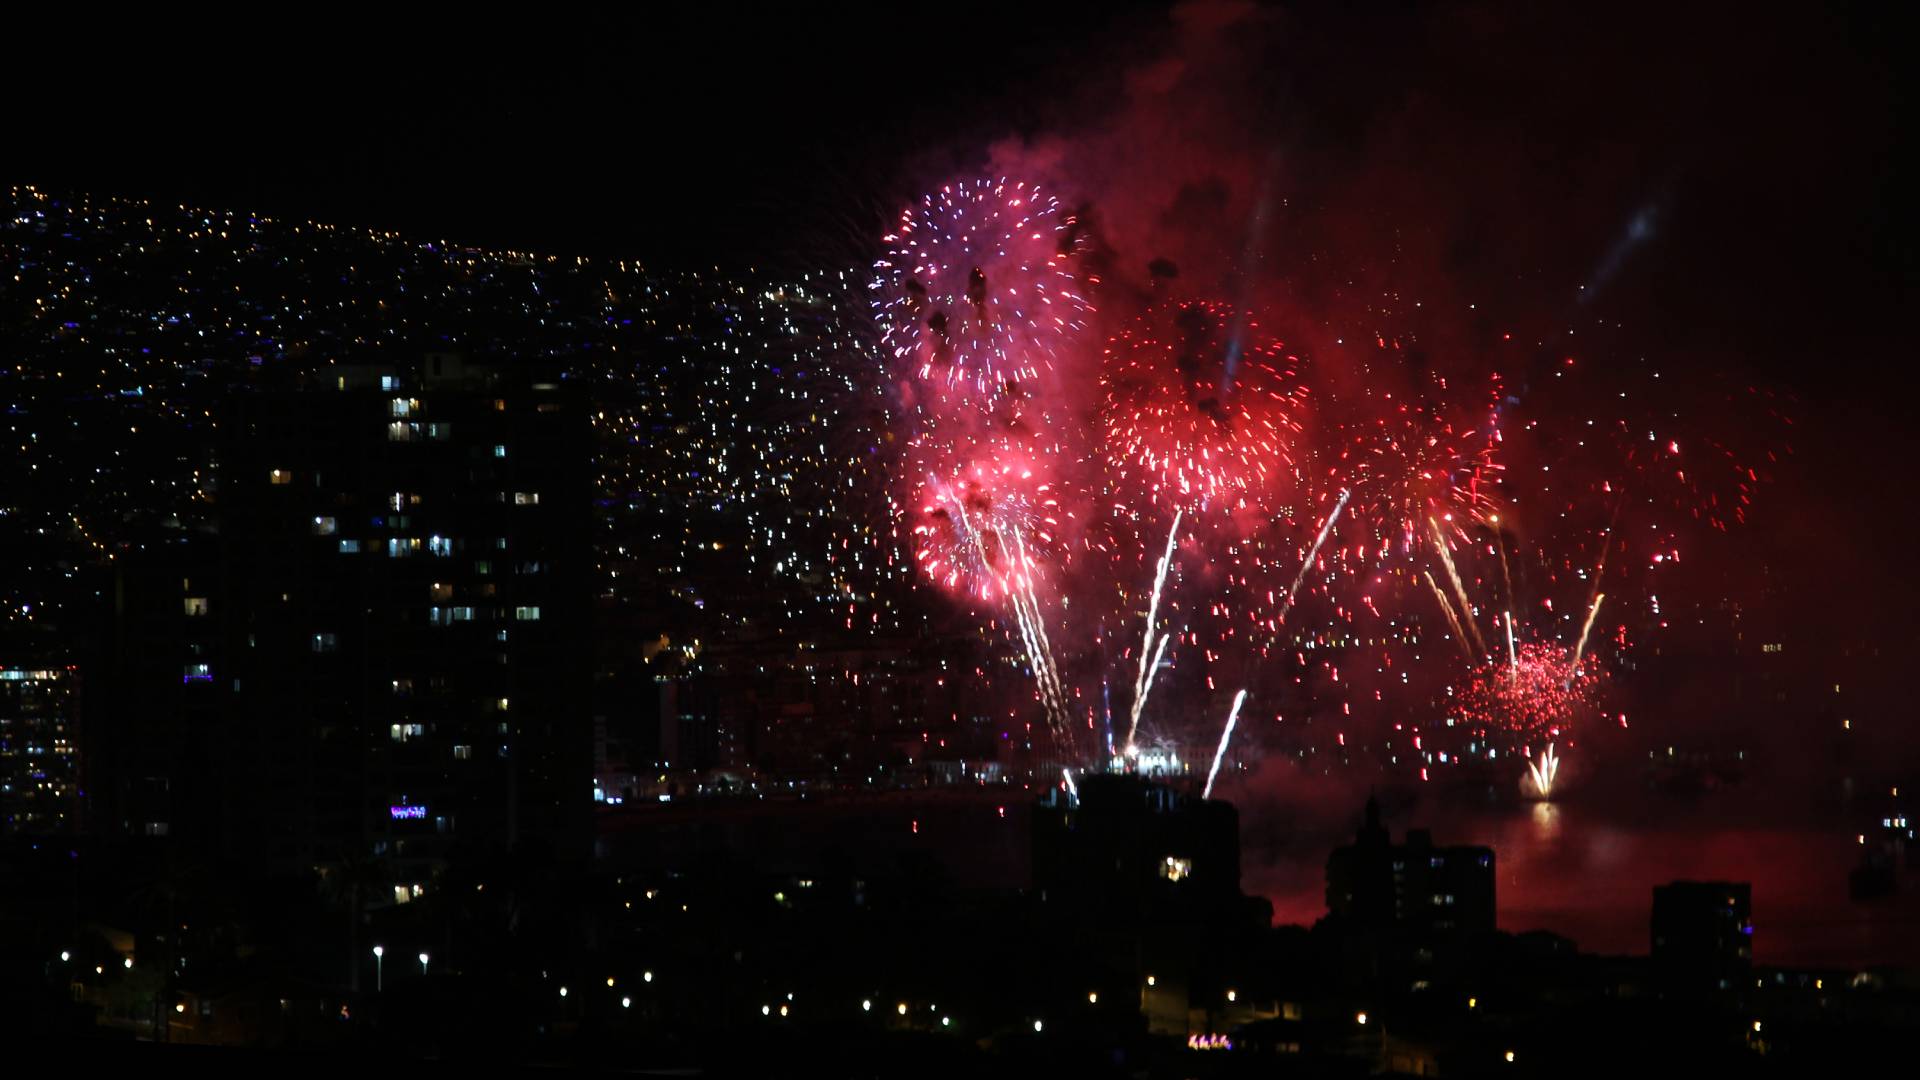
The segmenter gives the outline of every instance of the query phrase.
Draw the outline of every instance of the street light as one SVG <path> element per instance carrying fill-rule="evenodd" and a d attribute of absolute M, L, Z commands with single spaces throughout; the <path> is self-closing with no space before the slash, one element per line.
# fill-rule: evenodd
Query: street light
<path fill-rule="evenodd" d="M 376 992 L 383 992 L 383 966 L 384 946 L 377 945 L 372 948 L 372 952 L 376 960 Z"/>
<path fill-rule="evenodd" d="M 423 951 L 418 954 L 418 958 L 422 971 L 423 976 L 427 974 L 430 957 L 428 953 Z"/>

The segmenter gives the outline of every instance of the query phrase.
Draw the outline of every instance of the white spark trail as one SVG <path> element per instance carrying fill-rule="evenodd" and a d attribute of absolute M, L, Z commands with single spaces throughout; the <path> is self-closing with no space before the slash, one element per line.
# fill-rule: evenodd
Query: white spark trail
<path fill-rule="evenodd" d="M 1203 792 L 1203 798 L 1209 798 L 1225 753 L 1227 749 L 1242 706 L 1247 696 L 1247 691 L 1243 688 L 1237 692 L 1211 765 Z"/>
<path fill-rule="evenodd" d="M 1178 532 L 1184 511 L 1177 510 L 1169 534 L 1163 558 L 1157 563 L 1155 580 L 1150 601 L 1130 717 L 1129 731 L 1123 747 L 1129 754 L 1133 751 L 1138 728 L 1152 680 L 1152 673 L 1157 667 L 1166 639 L 1162 637 L 1159 651 L 1154 648 L 1159 604 L 1176 545 Z"/>
<path fill-rule="evenodd" d="M 1343 489 L 1333 509 L 1324 523 L 1301 565 L 1274 622 L 1276 633 L 1294 604 L 1304 579 L 1337 519 L 1350 498 L 1350 490 Z"/>
<path fill-rule="evenodd" d="M 1455 614 L 1451 603 L 1432 577 L 1429 571 L 1422 571 L 1453 632 L 1454 639 L 1467 660 L 1472 663 L 1474 657 L 1465 632 Z"/>
<path fill-rule="evenodd" d="M 1605 597 L 1605 593 L 1597 593 L 1582 628 L 1568 671 L 1567 680 L 1569 685 L 1579 667 L 1589 635 L 1601 604 Z"/>
<path fill-rule="evenodd" d="M 1451 557 L 1450 548 L 1436 521 L 1430 517 L 1429 522 L 1435 544 L 1459 601 L 1460 617 L 1472 635 L 1479 654 L 1484 657 L 1488 650 L 1477 624 L 1472 617 L 1472 608 L 1457 569 Z"/>

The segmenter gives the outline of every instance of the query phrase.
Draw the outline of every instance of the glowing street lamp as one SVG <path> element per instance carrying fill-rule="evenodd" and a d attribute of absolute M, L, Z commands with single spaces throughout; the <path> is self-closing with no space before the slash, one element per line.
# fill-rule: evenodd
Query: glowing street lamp
<path fill-rule="evenodd" d="M 383 968 L 384 946 L 376 945 L 371 949 L 376 960 L 376 992 L 383 992 Z"/>
<path fill-rule="evenodd" d="M 427 974 L 430 958 L 429 953 L 423 951 L 418 954 L 418 959 L 422 972 L 423 976 Z"/>

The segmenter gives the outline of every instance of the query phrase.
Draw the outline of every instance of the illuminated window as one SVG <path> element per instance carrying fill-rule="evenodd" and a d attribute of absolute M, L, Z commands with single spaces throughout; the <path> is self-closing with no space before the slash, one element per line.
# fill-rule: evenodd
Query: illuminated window
<path fill-rule="evenodd" d="M 537 492 L 516 492 L 514 495 L 514 504 L 522 506 L 533 505 L 538 505 L 540 501 L 540 494 Z"/>
<path fill-rule="evenodd" d="M 329 516 L 317 516 L 313 518 L 312 527 L 313 535 L 320 536 L 334 535 L 337 530 L 337 522 L 335 517 Z"/>
<path fill-rule="evenodd" d="M 496 444 L 493 448 L 493 456 L 496 458 L 505 458 L 507 455 L 507 447 L 503 444 Z"/>
<path fill-rule="evenodd" d="M 360 541 L 356 539 L 343 539 L 339 541 L 339 552 L 344 554 L 353 553 L 359 553 L 361 549 Z"/>
<path fill-rule="evenodd" d="M 403 418 L 410 417 L 418 406 L 417 401 L 406 398 L 393 398 L 390 404 L 390 416 L 397 418 Z"/>
<path fill-rule="evenodd" d="M 291 471 L 282 469 L 272 469 L 269 474 L 269 480 L 272 485 L 289 485 L 292 481 L 292 475 Z"/>
<path fill-rule="evenodd" d="M 200 617 L 208 614 L 208 599 L 204 597 L 186 597 L 183 601 L 184 614 L 189 617 Z"/>
<path fill-rule="evenodd" d="M 316 653 L 331 653 L 337 651 L 337 634 L 329 633 L 317 633 L 312 636 L 312 651 Z"/>
<path fill-rule="evenodd" d="M 462 744 L 453 746 L 453 757 L 458 760 L 469 760 L 471 756 L 471 746 Z"/>
<path fill-rule="evenodd" d="M 1190 859 L 1171 856 L 1166 856 L 1160 868 L 1160 876 L 1171 882 L 1179 882 L 1191 876 L 1192 872 L 1192 863 Z"/>
<path fill-rule="evenodd" d="M 515 619 L 523 621 L 532 621 L 539 620 L 541 616 L 540 606 L 521 606 L 515 608 Z"/>
<path fill-rule="evenodd" d="M 453 586 L 448 583 L 431 583 L 430 588 L 430 599 L 436 602 L 445 602 L 451 600 L 453 593 Z"/>
<path fill-rule="evenodd" d="M 435 535 L 429 538 L 428 547 L 430 554 L 443 557 L 450 557 L 454 552 L 454 539 Z"/>
<path fill-rule="evenodd" d="M 182 681 L 212 681 L 210 665 L 205 663 L 186 664 Z"/>

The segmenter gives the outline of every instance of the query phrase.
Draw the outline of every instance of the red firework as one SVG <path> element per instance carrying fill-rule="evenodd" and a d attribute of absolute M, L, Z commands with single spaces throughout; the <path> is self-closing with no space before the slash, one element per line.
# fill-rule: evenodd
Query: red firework
<path fill-rule="evenodd" d="M 1503 471 L 1495 456 L 1502 439 L 1497 418 L 1502 389 L 1497 375 L 1481 391 L 1464 391 L 1440 376 L 1428 376 L 1416 392 L 1396 394 L 1365 389 L 1349 401 L 1330 396 L 1320 402 L 1321 431 L 1315 442 L 1320 449 L 1313 470 L 1320 486 L 1351 490 L 1350 526 L 1342 531 L 1345 548 L 1356 555 L 1384 558 L 1392 554 L 1408 554 L 1432 540 L 1435 528 L 1450 536 L 1465 538 L 1468 525 L 1487 521 L 1493 507 L 1492 493 Z"/>
<path fill-rule="evenodd" d="M 1576 669 L 1571 647 L 1552 643 L 1519 644 L 1512 659 L 1502 656 L 1475 669 L 1453 708 L 1456 718 L 1477 733 L 1507 732 L 1524 740 L 1563 740 L 1577 725 L 1599 713 L 1598 698 L 1605 672 L 1588 656 Z"/>
<path fill-rule="evenodd" d="M 1062 525 L 1069 515 L 1036 465 L 1009 455 L 997 455 L 950 469 L 934 465 L 921 467 L 906 512 L 916 562 L 933 583 L 991 601 L 1016 584 L 1031 584 L 1037 565 L 1060 557 Z"/>
<path fill-rule="evenodd" d="M 1294 461 L 1293 443 L 1306 394 L 1295 379 L 1295 359 L 1249 315 L 1219 302 L 1189 301 L 1153 310 L 1116 335 L 1106 347 L 1100 379 L 1109 457 L 1124 481 L 1137 475 L 1148 487 L 1149 499 L 1191 511 L 1273 507 L 1276 489 L 1292 481 Z"/>

